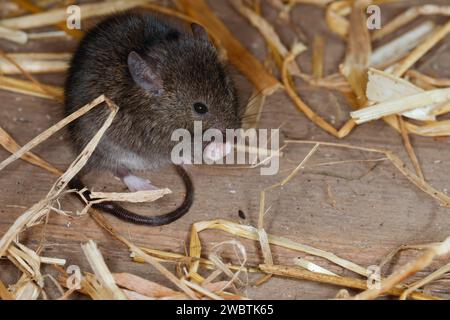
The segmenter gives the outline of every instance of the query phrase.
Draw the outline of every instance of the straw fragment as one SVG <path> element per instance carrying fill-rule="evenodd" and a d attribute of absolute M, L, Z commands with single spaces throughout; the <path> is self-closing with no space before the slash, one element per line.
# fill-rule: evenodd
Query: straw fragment
<path fill-rule="evenodd" d="M 416 70 L 408 70 L 405 75 L 409 78 L 416 79 L 434 87 L 450 87 L 450 79 L 448 78 L 434 78 L 426 75 Z"/>
<path fill-rule="evenodd" d="M 412 110 L 429 105 L 446 102 L 450 100 L 450 88 L 446 89 L 441 89 L 431 90 L 411 95 L 401 98 L 394 99 L 389 101 L 380 103 L 357 111 L 351 112 L 351 115 L 357 124 L 359 124 L 378 119 L 390 115 L 397 114 Z"/>
<path fill-rule="evenodd" d="M 393 74 L 397 76 L 401 76 L 408 70 L 423 56 L 440 41 L 446 37 L 450 32 L 450 20 L 443 26 L 438 28 L 418 46 L 404 59 L 402 63 L 395 68 Z"/>
<path fill-rule="evenodd" d="M 42 84 L 38 86 L 34 83 L 30 81 L 13 78 L 5 76 L 0 76 L 0 89 L 1 89 L 13 92 L 32 96 L 42 98 L 53 100 L 57 99 L 62 101 L 63 95 L 63 88 Z"/>
<path fill-rule="evenodd" d="M 198 299 L 195 293 L 162 265 L 154 258 L 147 254 L 142 250 L 117 232 L 107 221 L 101 213 L 94 209 L 90 209 L 89 212 L 96 222 L 106 230 L 129 248 L 129 250 L 142 257 L 144 261 L 150 264 L 184 292 L 190 298 L 196 300 Z"/>
<path fill-rule="evenodd" d="M 177 0 L 176 2 L 183 10 L 186 14 L 196 20 L 205 27 L 220 40 L 220 44 L 225 48 L 229 59 L 232 64 L 251 81 L 258 91 L 265 95 L 270 95 L 282 86 L 277 79 L 272 76 L 265 68 L 231 33 L 209 8 L 204 0 Z"/>
<path fill-rule="evenodd" d="M 424 175 L 415 152 L 412 146 L 405 124 L 403 117 L 399 116 L 398 117 L 399 125 L 404 145 L 413 165 L 416 172 L 417 176 L 423 180 L 425 179 Z"/>
<path fill-rule="evenodd" d="M 21 156 L 22 160 L 26 161 L 32 164 L 42 168 L 56 175 L 60 175 L 63 173 L 58 169 L 54 167 L 54 166 L 30 152 L 27 152 Z M 11 153 L 17 152 L 21 147 L 4 129 L 0 127 L 0 143 L 5 149 Z"/>
<path fill-rule="evenodd" d="M 342 277 L 309 271 L 299 267 L 286 266 L 282 265 L 263 265 L 263 264 L 258 267 L 265 272 L 276 275 L 292 278 L 312 281 L 336 285 L 344 287 L 364 290 L 367 289 L 367 281 L 359 279 L 346 277 Z M 415 292 L 411 294 L 411 298 L 421 300 L 435 300 L 439 298 Z M 400 288 L 391 288 L 384 293 L 395 296 L 400 296 L 404 290 Z"/>
<path fill-rule="evenodd" d="M 26 71 L 30 73 L 51 73 L 64 72 L 68 69 L 69 61 L 71 57 L 71 54 L 39 53 L 30 54 L 24 53 L 19 53 L 17 54 L 7 54 L 8 58 L 16 62 Z M 6 74 L 19 74 L 22 72 L 12 63 L 0 55 L 0 73 Z"/>
<path fill-rule="evenodd" d="M 413 7 L 405 11 L 390 21 L 385 25 L 381 29 L 375 30 L 372 36 L 372 40 L 379 40 L 387 35 L 392 33 L 415 19 L 421 15 L 439 15 L 450 16 L 450 6 L 441 6 L 429 4 L 423 6 Z"/>
<path fill-rule="evenodd" d="M 343 16 L 343 12 L 349 8 L 352 2 L 348 0 L 343 1 L 334 1 L 327 7 L 326 12 L 326 21 L 329 28 L 335 33 L 344 38 L 347 36 L 350 25 L 349 21 Z"/>
<path fill-rule="evenodd" d="M 11 0 L 13 1 L 17 4 L 23 9 L 27 11 L 32 13 L 36 13 L 45 12 L 45 10 L 40 7 L 36 4 L 29 2 L 31 1 L 25 0 Z M 62 30 L 67 34 L 77 39 L 81 39 L 82 38 L 84 34 L 81 30 L 73 29 L 69 29 L 67 26 L 66 22 L 61 22 L 56 24 L 57 27 Z"/>
<path fill-rule="evenodd" d="M 425 268 L 437 257 L 446 254 L 450 251 L 450 237 L 444 241 L 440 244 L 432 247 L 419 257 L 413 261 L 409 262 L 396 271 L 390 276 L 381 282 L 380 288 L 375 288 L 369 289 L 359 294 L 354 297 L 356 299 L 374 299 L 383 294 L 387 292 L 396 285 L 417 272 Z"/>
<path fill-rule="evenodd" d="M 365 95 L 367 83 L 367 71 L 369 64 L 372 49 L 371 44 L 370 37 L 366 23 L 365 9 L 368 2 L 367 0 L 357 0 L 353 2 L 350 18 L 350 26 L 351 26 L 348 37 L 347 50 L 344 63 L 340 67 L 341 73 L 345 75 L 355 94 L 360 107 L 364 106 L 368 102 Z"/>
<path fill-rule="evenodd" d="M 52 209 L 52 203 L 59 197 L 67 183 L 75 176 L 85 163 L 94 150 L 103 134 L 110 125 L 116 114 L 118 109 L 112 102 L 107 102 L 112 111 L 100 129 L 87 145 L 83 151 L 71 165 L 67 171 L 57 180 L 46 197 L 35 204 L 22 214 L 7 231 L 0 240 L 0 257 L 4 256 L 10 245 L 14 240 L 19 232 L 20 232 L 26 227 L 32 225 L 48 214 Z M 6 167 L 7 165 L 20 158 L 34 147 L 49 137 L 68 123 L 79 117 L 104 101 L 108 101 L 104 96 L 100 96 L 92 102 L 67 117 L 26 144 L 16 152 L 0 163 L 0 171 Z"/>
<path fill-rule="evenodd" d="M 0 25 L 0 39 L 4 39 L 20 44 L 24 44 L 28 41 L 28 37 L 26 33 L 22 31 L 18 30 L 11 29 Z"/>
<path fill-rule="evenodd" d="M 119 300 L 126 300 L 126 297 L 122 291 L 117 286 L 111 273 L 106 265 L 102 255 L 99 250 L 95 242 L 90 240 L 86 243 L 81 245 L 83 251 L 86 257 L 98 280 L 108 294 L 110 299 Z"/>
<path fill-rule="evenodd" d="M 394 166 L 409 180 L 417 187 L 427 194 L 431 197 L 439 201 L 442 206 L 450 206 L 450 197 L 444 193 L 436 189 L 419 177 L 406 167 L 406 165 L 402 162 L 400 158 L 391 151 L 382 149 L 375 148 L 371 148 L 355 146 L 347 144 L 343 144 L 328 142 L 311 141 L 299 140 L 295 140 L 291 139 L 284 142 L 287 144 L 316 144 L 318 143 L 322 146 L 334 147 L 339 148 L 359 150 L 361 151 L 370 152 L 380 153 L 387 157 Z"/>
<path fill-rule="evenodd" d="M 312 66 L 312 73 L 314 78 L 319 79 L 323 78 L 324 70 L 324 55 L 325 43 L 324 38 L 318 35 L 314 36 L 313 45 Z"/>
<path fill-rule="evenodd" d="M 294 263 L 298 266 L 303 268 L 309 271 L 314 272 L 326 274 L 335 276 L 339 276 L 334 273 L 310 261 L 300 258 L 296 258 L 294 261 Z"/>
<path fill-rule="evenodd" d="M 180 293 L 161 285 L 129 273 L 114 273 L 113 276 L 116 284 L 123 288 L 125 288 L 136 292 L 150 298 L 159 298 L 170 297 L 175 296 L 180 294 Z"/>
<path fill-rule="evenodd" d="M 284 45 L 281 41 L 278 35 L 270 23 L 261 16 L 256 13 L 244 5 L 242 0 L 231 0 L 230 2 L 235 9 L 242 15 L 247 18 L 252 25 L 261 33 L 268 44 L 276 49 L 282 58 L 286 58 L 289 53 L 289 51 Z M 295 61 L 291 61 L 288 65 L 288 70 L 291 75 L 297 75 L 301 72 Z M 302 43 L 298 43 L 299 49 L 302 45 L 304 47 L 298 51 L 305 51 L 306 47 Z"/>
<path fill-rule="evenodd" d="M 55 9 L 23 16 L 5 19 L 0 20 L 0 25 L 1 25 L 7 28 L 24 29 L 29 29 L 53 25 L 66 21 L 67 17 L 67 11 L 65 7 L 60 9 Z M 85 19 L 115 13 L 115 12 L 132 8 L 150 1 L 150 0 L 111 0 L 103 2 L 83 4 L 79 5 L 81 12 L 82 12 L 81 19 Z"/>
<path fill-rule="evenodd" d="M 435 26 L 433 22 L 429 21 L 423 23 L 411 30 L 406 32 L 393 40 L 376 49 L 370 57 L 370 65 L 377 68 L 381 68 L 389 66 L 406 56 L 410 51 L 416 47 L 434 30 Z"/>
<path fill-rule="evenodd" d="M 16 160 L 20 158 L 29 151 L 36 146 L 47 139 L 65 126 L 75 120 L 95 107 L 108 100 L 104 95 L 101 95 L 88 104 L 73 113 L 60 121 L 34 138 L 29 142 L 12 155 L 0 163 L 0 171 L 8 165 Z"/>
<path fill-rule="evenodd" d="M 11 294 L 5 286 L 4 284 L 0 279 L 0 299 L 3 300 L 15 300 L 15 298 L 12 293 Z"/>
<path fill-rule="evenodd" d="M 438 279 L 442 277 L 447 273 L 450 272 L 450 263 L 449 263 L 444 266 L 430 274 L 421 280 L 415 283 L 406 290 L 404 291 L 400 297 L 400 300 L 405 300 L 411 293 L 420 288 L 423 287 L 429 283 Z"/>
<path fill-rule="evenodd" d="M 218 219 L 217 220 L 203 221 L 194 223 L 191 230 L 190 255 L 192 257 L 200 258 L 201 249 L 201 245 L 198 234 L 199 233 L 205 230 L 221 230 L 237 236 L 252 240 L 259 241 L 257 229 L 251 226 L 241 225 L 226 220 Z M 354 263 L 339 257 L 329 252 L 306 245 L 297 243 L 288 239 L 268 234 L 268 240 L 270 244 L 282 247 L 316 256 L 321 257 L 356 273 L 366 276 L 367 272 L 366 269 Z M 197 272 L 199 264 L 198 260 L 192 263 L 190 269 L 190 273 Z"/>
<path fill-rule="evenodd" d="M 296 107 L 302 112 L 304 113 L 306 117 L 318 126 L 327 132 L 338 138 L 342 138 L 349 134 L 355 125 L 354 120 L 349 120 L 339 131 L 330 124 L 311 109 L 299 96 L 296 92 L 294 88 L 289 80 L 289 76 L 287 68 L 288 63 L 294 60 L 299 51 L 296 51 L 295 45 L 291 53 L 287 56 L 283 63 L 282 70 L 282 78 L 286 91 Z"/>

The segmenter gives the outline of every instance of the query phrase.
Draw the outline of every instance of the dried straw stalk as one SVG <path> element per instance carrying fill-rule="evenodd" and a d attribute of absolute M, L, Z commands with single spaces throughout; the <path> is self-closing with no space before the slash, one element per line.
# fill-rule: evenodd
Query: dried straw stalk
<path fill-rule="evenodd" d="M 21 73 L 27 78 L 44 92 L 52 96 L 52 92 L 48 91 L 46 91 L 46 88 L 36 79 L 18 63 L 12 58 L 2 51 L 0 49 L 0 56 L 6 60 L 14 66 Z M 55 98 L 57 98 L 56 95 Z"/>
<path fill-rule="evenodd" d="M 344 38 L 347 36 L 350 24 L 348 20 L 345 18 L 341 12 L 349 8 L 352 2 L 348 0 L 346 1 L 334 1 L 327 7 L 326 12 L 326 21 L 329 28 L 335 33 L 339 35 Z"/>
<path fill-rule="evenodd" d="M 198 299 L 197 295 L 184 283 L 169 271 L 153 257 L 147 254 L 141 249 L 121 235 L 109 224 L 101 213 L 94 209 L 90 209 L 89 212 L 96 222 L 116 238 L 123 243 L 128 247 L 130 251 L 138 255 L 148 263 L 154 267 L 179 288 L 190 298 L 196 300 Z"/>
<path fill-rule="evenodd" d="M 38 13 L 0 20 L 0 25 L 1 25 L 7 28 L 18 29 L 28 29 L 54 25 L 66 21 L 67 17 L 66 8 L 60 8 Z M 92 3 L 79 5 L 82 13 L 81 19 L 85 19 L 114 13 L 120 11 L 129 9 L 153 1 L 151 0 L 110 0 L 99 3 Z"/>
<path fill-rule="evenodd" d="M 406 264 L 396 271 L 390 276 L 381 282 L 380 288 L 375 288 L 369 289 L 359 294 L 354 297 L 356 299 L 374 299 L 383 294 L 403 281 L 407 278 L 419 271 L 427 267 L 436 257 L 444 255 L 450 252 L 450 237 L 438 245 L 436 245 L 429 249 L 422 255 L 415 260 L 410 262 Z"/>
<path fill-rule="evenodd" d="M 17 234 L 24 228 L 33 224 L 41 218 L 49 213 L 52 207 L 51 203 L 59 197 L 62 191 L 73 177 L 84 165 L 107 128 L 111 123 L 117 111 L 117 107 L 108 100 L 104 96 L 100 96 L 91 103 L 82 108 L 78 111 L 64 119 L 28 143 L 14 154 L 5 160 L 0 165 L 0 170 L 12 162 L 25 154 L 35 146 L 46 139 L 67 124 L 96 106 L 103 102 L 107 102 L 113 111 L 105 122 L 105 123 L 86 148 L 77 158 L 67 171 L 58 179 L 45 199 L 42 200 L 31 208 L 21 216 L 16 221 L 0 241 L 0 256 L 4 254 Z M 86 279 L 85 284 L 89 289 L 88 291 L 95 297 L 105 297 L 106 292 L 97 290 L 94 279 Z M 135 247 L 136 252 L 145 258 L 147 262 L 153 263 L 153 259 Z M 197 298 L 189 288 L 182 284 L 180 288 L 184 288 L 187 295 L 192 298 Z M 165 270 L 176 282 L 181 283 L 175 278 L 156 261 L 155 264 Z M 119 195 L 115 195 L 115 199 L 124 199 Z M 133 249 L 134 245 L 128 243 Z M 101 269 L 101 264 L 96 267 Z"/>
<path fill-rule="evenodd" d="M 45 295 L 43 289 L 43 278 L 40 272 L 40 265 L 42 261 L 38 255 L 33 251 L 18 243 L 12 245 L 13 241 L 17 238 L 19 233 L 25 229 L 34 225 L 53 210 L 53 204 L 61 195 L 68 182 L 74 177 L 85 164 L 99 142 L 105 131 L 111 124 L 118 110 L 117 106 L 102 96 L 79 110 L 84 111 L 76 114 L 80 116 L 102 102 L 106 102 L 110 108 L 111 112 L 98 132 L 87 145 L 81 154 L 72 164 L 69 168 L 55 183 L 45 198 L 41 200 L 22 214 L 7 231 L 0 240 L 0 257 L 6 256 L 24 273 L 16 286 L 14 295 L 16 299 L 36 299 L 41 293 Z M 49 133 L 53 133 L 62 128 L 61 124 L 66 122 L 63 120 L 43 133 L 20 149 L 0 164 L 1 170 L 13 161 L 21 157 L 34 147 L 49 137 Z M 50 259 L 46 260 L 50 262 L 57 262 L 60 260 Z"/>
<path fill-rule="evenodd" d="M 424 55 L 450 32 L 450 21 L 443 26 L 439 28 L 420 45 L 416 48 L 405 58 L 401 64 L 396 67 L 393 73 L 396 76 L 401 76 L 419 60 Z M 430 125 L 419 126 L 408 123 L 404 123 L 409 132 L 425 136 L 437 136 L 448 135 L 450 128 L 445 120 L 440 122 L 437 122 Z M 389 116 L 384 118 L 387 123 L 399 131 L 401 131 L 394 116 Z"/>
<path fill-rule="evenodd" d="M 258 29 L 265 39 L 270 49 L 275 52 L 277 57 L 281 57 L 280 65 L 283 83 L 288 94 L 293 101 L 296 107 L 308 117 L 313 122 L 327 132 L 337 137 L 341 138 L 349 134 L 349 133 L 356 124 L 351 120 L 348 122 L 338 131 L 330 124 L 314 112 L 309 106 L 305 104 L 297 94 L 292 80 L 292 76 L 303 76 L 299 68 L 294 59 L 300 54 L 306 50 L 305 45 L 299 42 L 295 43 L 290 53 L 282 43 L 279 37 L 271 25 L 263 18 L 254 11 L 243 5 L 242 0 L 233 0 L 232 5 Z"/>
<path fill-rule="evenodd" d="M 442 79 L 433 78 L 429 76 L 425 75 L 420 72 L 416 70 L 409 70 L 406 72 L 406 76 L 410 78 L 419 80 L 424 83 L 425 83 L 434 87 L 450 87 L 450 79 L 448 78 L 440 78 Z"/>
<path fill-rule="evenodd" d="M 63 172 L 57 169 L 52 165 L 30 152 L 26 152 L 21 158 L 26 161 L 32 164 L 42 168 L 56 175 L 61 175 Z M 5 149 L 11 153 L 17 152 L 21 148 L 17 143 L 4 129 L 0 127 L 0 143 Z"/>
<path fill-rule="evenodd" d="M 406 290 L 403 293 L 400 297 L 401 300 L 405 300 L 411 293 L 420 288 L 431 282 L 436 280 L 442 277 L 447 273 L 450 272 L 450 263 L 449 263 L 444 266 L 430 274 L 424 278 L 422 280 L 418 281 L 412 285 Z"/>
<path fill-rule="evenodd" d="M 171 300 L 188 299 L 187 295 L 181 292 L 175 291 L 159 284 L 129 273 L 117 273 L 113 275 L 116 284 L 119 286 L 127 289 L 122 289 L 129 299 L 138 300 L 158 299 L 163 300 Z M 246 299 L 243 297 L 230 294 L 221 290 L 226 283 L 225 281 L 203 284 L 200 286 L 194 283 L 184 280 L 185 283 L 204 297 L 208 297 L 215 300 L 232 299 Z"/>
<path fill-rule="evenodd" d="M 273 259 L 269 243 L 268 235 L 264 229 L 264 217 L 267 212 L 265 209 L 265 196 L 267 191 L 277 188 L 282 187 L 288 183 L 293 177 L 297 175 L 299 171 L 303 168 L 307 162 L 313 155 L 317 150 L 320 144 L 316 144 L 305 157 L 295 169 L 285 178 L 280 182 L 266 188 L 260 192 L 260 205 L 258 221 L 258 229 L 257 229 L 259 241 L 263 255 L 264 259 L 264 264 L 269 265 L 273 265 Z M 258 283 L 259 284 L 268 280 L 271 276 L 270 274 L 263 277 Z"/>
<path fill-rule="evenodd" d="M 381 69 L 391 65 L 408 55 L 411 50 L 415 48 L 434 30 L 435 26 L 433 22 L 427 21 L 387 43 L 373 51 L 372 55 L 370 57 L 370 66 Z"/>
<path fill-rule="evenodd" d="M 218 219 L 219 220 L 203 221 L 194 223 L 191 230 L 190 247 L 189 255 L 197 259 L 192 262 L 189 270 L 190 274 L 197 273 L 199 265 L 199 260 L 201 252 L 201 243 L 198 234 L 205 230 L 221 230 L 237 236 L 252 240 L 259 241 L 258 229 L 251 226 L 237 224 L 226 220 Z M 324 258 L 342 267 L 364 276 L 368 274 L 366 269 L 354 263 L 339 257 L 329 252 L 318 249 L 307 245 L 296 243 L 288 239 L 268 234 L 267 237 L 270 244 Z"/>
<path fill-rule="evenodd" d="M 312 281 L 336 285 L 351 288 L 365 290 L 367 289 L 367 281 L 359 279 L 345 277 L 335 276 L 332 275 L 314 272 L 297 267 L 280 265 L 265 265 L 263 264 L 258 267 L 265 272 L 276 275 L 292 278 Z M 439 298 L 416 292 L 410 294 L 412 299 L 423 300 L 435 300 Z M 393 287 L 383 293 L 395 296 L 400 296 L 404 291 L 404 289 Z"/>
<path fill-rule="evenodd" d="M 317 114 L 302 100 L 296 92 L 294 88 L 289 80 L 289 76 L 287 68 L 288 63 L 294 60 L 298 52 L 294 46 L 292 53 L 287 56 L 283 63 L 282 70 L 282 78 L 286 91 L 296 107 L 302 112 L 304 113 L 306 117 L 318 126 L 327 132 L 338 138 L 342 138 L 349 134 L 355 125 L 354 121 L 351 119 L 338 130 Z"/>
<path fill-rule="evenodd" d="M 339 1 L 333 1 L 327 6 L 326 13 L 326 21 L 330 29 L 335 33 L 339 35 L 344 38 L 348 35 L 350 27 L 350 23 L 346 18 L 346 16 L 351 15 L 352 7 L 354 0 L 341 0 Z M 366 8 L 369 4 L 376 5 L 380 5 L 400 1 L 398 0 L 367 0 L 365 4 Z M 386 33 L 386 34 L 390 33 L 395 30 L 390 29 Z M 383 26 L 381 30 L 385 30 L 387 26 Z M 376 36 L 374 40 L 378 39 Z M 380 30 L 375 31 L 379 32 Z"/>
<path fill-rule="evenodd" d="M 416 108 L 405 112 L 402 111 L 404 106 L 402 103 L 397 104 L 398 109 L 391 109 L 389 112 L 385 107 L 385 102 L 391 102 L 397 99 L 402 99 L 406 96 L 428 92 L 403 79 L 388 73 L 373 69 L 369 69 L 369 82 L 367 91 L 367 95 L 370 100 L 378 102 L 381 108 L 374 111 L 373 106 L 356 112 L 357 116 L 367 117 L 368 122 L 371 116 L 379 117 L 375 115 L 378 112 L 385 112 L 388 116 L 384 118 L 391 125 L 401 133 L 401 128 L 396 118 L 391 116 L 399 113 L 410 118 L 425 121 L 433 121 L 426 125 L 418 126 L 405 121 L 404 124 L 406 129 L 410 132 L 426 136 L 437 136 L 448 135 L 450 128 L 447 121 L 436 121 L 435 117 L 450 111 L 450 102 L 443 96 L 440 98 L 445 102 L 442 103 L 426 105 L 420 108 Z M 352 117 L 355 113 L 351 113 Z"/>
<path fill-rule="evenodd" d="M 412 145 L 411 141 L 410 141 L 408 132 L 406 127 L 405 122 L 402 116 L 397 116 L 401 133 L 402 139 L 407 152 L 410 158 L 417 175 L 420 179 L 425 180 L 425 178 L 417 157 Z"/>
<path fill-rule="evenodd" d="M 352 116 L 357 124 L 364 123 L 373 120 L 379 119 L 386 116 L 394 114 L 401 113 L 423 107 L 430 105 L 446 102 L 450 100 L 450 87 L 445 89 L 438 89 L 426 91 L 417 94 L 409 95 L 408 96 L 377 104 L 351 113 Z"/>
<path fill-rule="evenodd" d="M 10 293 L 1 280 L 0 281 L 0 299 L 3 300 L 15 300 L 15 297 Z"/>
<path fill-rule="evenodd" d="M 397 76 L 401 76 L 408 70 L 423 56 L 440 41 L 446 37 L 450 32 L 450 20 L 444 26 L 440 27 L 435 31 L 424 41 L 411 52 L 403 61 L 400 65 L 395 68 L 393 74 Z"/>
<path fill-rule="evenodd" d="M 358 150 L 366 152 L 371 152 L 378 153 L 382 154 L 387 157 L 392 164 L 409 180 L 417 187 L 427 194 L 431 197 L 437 200 L 441 205 L 446 207 L 450 206 L 450 197 L 438 190 L 433 187 L 425 181 L 419 177 L 406 167 L 406 166 L 397 155 L 395 155 L 392 151 L 380 149 L 355 146 L 347 144 L 343 144 L 327 142 L 312 141 L 296 140 L 286 140 L 285 143 L 288 144 L 319 144 L 324 146 L 348 149 Z"/>
<path fill-rule="evenodd" d="M 30 208 L 18 218 L 0 240 L 0 257 L 4 256 L 10 245 L 14 240 L 19 232 L 20 232 L 26 227 L 32 225 L 48 214 L 52 209 L 52 203 L 60 196 L 67 184 L 79 171 L 85 164 L 97 145 L 105 131 L 111 124 L 118 110 L 117 106 L 103 96 L 100 96 L 89 104 L 81 108 L 42 133 L 21 148 L 9 157 L 0 163 L 0 171 L 10 164 L 14 161 L 20 158 L 34 147 L 47 139 L 53 134 L 69 123 L 103 102 L 107 102 L 111 112 L 100 129 L 87 145 L 83 151 L 75 160 L 68 169 L 55 183 L 45 198 L 41 200 Z"/>
<path fill-rule="evenodd" d="M 109 107 L 115 105 L 110 101 L 103 95 L 101 95 L 88 104 L 73 113 L 60 121 L 34 138 L 29 142 L 22 147 L 22 148 L 0 163 L 0 171 L 13 162 L 21 157 L 33 148 L 41 143 L 68 124 L 72 122 L 86 113 L 104 102 L 108 102 Z M 117 107 L 111 107 L 114 112 L 110 113 L 115 116 L 115 109 L 113 109 Z"/>
<path fill-rule="evenodd" d="M 49 85 L 40 84 L 40 87 L 31 81 L 23 80 L 5 76 L 0 76 L 0 89 L 1 89 L 13 92 L 32 96 L 42 98 L 53 100 L 63 100 L 63 90 L 62 88 Z"/>
<path fill-rule="evenodd" d="M 176 253 L 141 247 L 142 250 L 153 257 L 158 261 L 170 262 L 179 264 L 188 265 L 195 261 L 199 261 L 199 265 L 207 269 L 216 269 L 216 266 L 214 262 L 208 259 L 202 258 L 199 259 L 197 258 L 182 254 Z M 256 272 L 262 272 L 257 267 L 247 266 L 242 266 L 227 264 L 227 266 L 230 270 L 235 271 L 240 269 L 244 272 L 248 273 L 249 272 L 255 273 Z M 140 263 L 144 263 L 143 258 L 138 255 L 132 254 L 133 261 Z"/>
<path fill-rule="evenodd" d="M 177 5 L 182 8 L 185 13 L 206 27 L 209 32 L 213 34 L 219 39 L 220 43 L 225 49 L 231 63 L 243 74 L 251 81 L 258 91 L 265 95 L 270 95 L 280 87 L 279 81 L 270 74 L 265 68 L 231 33 L 226 27 L 215 15 L 208 7 L 204 0 L 176 0 Z"/>
<path fill-rule="evenodd" d="M 64 72 L 68 69 L 70 57 L 73 55 L 64 53 L 59 54 L 53 53 L 37 53 L 33 54 L 23 53 L 17 54 L 7 54 L 8 59 L 4 57 L 0 56 L 0 73 L 7 74 L 19 74 L 23 72 L 8 60 L 10 59 L 14 61 L 21 66 L 22 69 L 30 73 L 51 73 Z"/>
<path fill-rule="evenodd" d="M 301 4 L 309 4 L 321 6 L 325 6 L 330 3 L 334 1 L 332 0 L 288 0 L 288 2 L 290 5 Z"/>
<path fill-rule="evenodd" d="M 323 37 L 318 35 L 314 36 L 313 45 L 312 66 L 312 72 L 313 76 L 315 79 L 319 79 L 323 78 L 324 72 L 324 59 L 325 41 Z"/>
<path fill-rule="evenodd" d="M 28 36 L 25 32 L 5 27 L 0 25 L 0 39 L 4 39 L 20 44 L 25 44 L 28 40 Z"/>
<path fill-rule="evenodd" d="M 27 34 L 29 40 L 40 40 L 44 39 L 61 38 L 68 38 L 69 36 L 63 31 L 49 31 L 45 32 L 34 32 L 36 33 L 31 32 Z"/>
<path fill-rule="evenodd" d="M 242 0 L 231 0 L 230 2 L 235 9 L 242 15 L 247 18 L 252 25 L 259 30 L 268 44 L 270 46 L 275 48 L 281 56 L 282 58 L 286 58 L 289 53 L 289 51 L 284 45 L 281 41 L 278 35 L 270 23 L 261 16 L 256 13 L 252 10 L 245 6 Z M 293 75 L 297 75 L 301 72 L 295 61 L 291 61 L 288 66 L 289 73 Z M 298 42 L 298 46 L 303 46 L 303 51 L 306 50 L 306 46 Z"/>
<path fill-rule="evenodd" d="M 421 15 L 439 15 L 450 16 L 450 6 L 444 6 L 432 5 L 428 4 L 423 6 L 413 7 L 405 11 L 390 21 L 380 29 L 375 31 L 372 36 L 372 40 L 379 40 L 387 35 L 392 33 L 400 28 L 405 25 L 411 22 L 415 19 Z"/>
<path fill-rule="evenodd" d="M 353 4 L 350 19 L 351 28 L 349 32 L 347 46 L 347 50 L 344 63 L 341 67 L 341 73 L 345 75 L 356 96 L 359 106 L 362 107 L 366 105 L 367 101 L 366 95 L 365 95 L 367 83 L 367 71 L 369 64 L 372 49 L 371 46 L 370 36 L 366 24 L 366 19 L 365 10 L 368 0 L 357 0 L 353 2 Z"/>
<path fill-rule="evenodd" d="M 113 276 L 116 284 L 122 288 L 126 288 L 133 291 L 143 295 L 149 298 L 159 299 L 163 298 L 167 298 L 174 299 L 178 296 L 187 297 L 183 294 L 154 282 L 145 279 L 132 274 L 126 273 L 114 273 Z"/>
<path fill-rule="evenodd" d="M 38 5 L 34 4 L 31 2 L 27 0 L 11 0 L 13 1 L 17 4 L 23 9 L 29 12 L 33 13 L 37 13 L 46 12 Z M 56 24 L 57 27 L 62 30 L 67 34 L 77 39 L 81 39 L 82 38 L 84 34 L 81 30 L 71 29 L 68 28 L 65 22 L 61 22 Z"/>
<path fill-rule="evenodd" d="M 81 246 L 86 257 L 98 280 L 109 296 L 109 299 L 120 300 L 125 300 L 127 299 L 124 293 L 117 286 L 113 276 L 106 265 L 102 255 L 98 249 L 96 244 L 91 240 L 85 244 L 82 244 Z"/>
<path fill-rule="evenodd" d="M 326 274 L 335 276 L 339 276 L 338 275 L 310 261 L 300 258 L 295 258 L 294 261 L 295 265 L 296 265 L 305 269 L 312 272 Z"/>
<path fill-rule="evenodd" d="M 161 198 L 166 195 L 171 193 L 171 189 L 165 188 L 164 189 L 150 190 L 144 190 L 130 193 L 128 192 L 124 193 L 110 192 L 91 192 L 91 198 L 96 200 L 90 200 L 79 215 L 83 215 L 87 213 L 93 205 L 98 204 L 104 202 L 112 202 L 110 201 L 119 202 L 128 202 L 135 203 L 152 202 L 157 200 Z"/>

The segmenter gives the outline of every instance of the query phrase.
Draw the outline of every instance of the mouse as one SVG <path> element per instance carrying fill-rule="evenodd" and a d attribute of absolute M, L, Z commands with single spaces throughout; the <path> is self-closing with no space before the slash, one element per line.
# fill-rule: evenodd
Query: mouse
<path fill-rule="evenodd" d="M 195 121 L 201 121 L 203 130 L 213 128 L 225 133 L 226 129 L 240 128 L 242 115 L 236 87 L 227 64 L 220 57 L 205 28 L 193 22 L 189 27 L 149 13 L 128 11 L 109 16 L 87 32 L 79 44 L 72 58 L 65 83 L 64 106 L 65 115 L 69 115 L 103 94 L 119 107 L 119 111 L 86 164 L 76 177 L 69 184 L 70 188 L 78 190 L 85 188 L 82 178 L 92 171 L 111 171 L 131 192 L 158 189 L 149 180 L 139 176 L 140 172 L 151 170 L 158 172 L 163 167 L 173 165 L 184 183 L 186 191 L 182 204 L 170 212 L 160 215 L 142 215 L 134 213 L 113 202 L 97 203 L 94 207 L 129 222 L 154 226 L 164 225 L 177 220 L 189 211 L 194 199 L 194 186 L 185 165 L 171 162 L 171 151 L 177 142 L 171 140 L 172 131 L 182 128 L 193 133 Z M 104 122 L 109 114 L 108 108 L 97 107 L 68 125 L 69 137 L 76 152 L 80 153 Z M 83 195 L 85 199 L 92 200 L 88 190 Z"/>

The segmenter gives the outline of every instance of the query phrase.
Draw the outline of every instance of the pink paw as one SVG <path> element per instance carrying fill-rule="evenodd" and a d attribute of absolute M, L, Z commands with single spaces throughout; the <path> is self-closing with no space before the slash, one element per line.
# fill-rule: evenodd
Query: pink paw
<path fill-rule="evenodd" d="M 149 180 L 144 178 L 132 175 L 128 175 L 123 178 L 124 185 L 125 184 L 131 192 L 141 191 L 154 190 L 160 189 L 152 185 L 152 184 Z"/>

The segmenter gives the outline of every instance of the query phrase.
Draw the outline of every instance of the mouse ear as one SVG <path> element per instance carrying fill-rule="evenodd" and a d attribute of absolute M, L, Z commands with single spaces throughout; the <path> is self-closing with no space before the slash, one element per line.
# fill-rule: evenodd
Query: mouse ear
<path fill-rule="evenodd" d="M 153 93 L 157 95 L 161 94 L 163 87 L 162 80 L 156 70 L 149 65 L 138 53 L 132 51 L 128 56 L 128 67 L 132 77 L 135 83 L 145 90 Z"/>
<path fill-rule="evenodd" d="M 192 23 L 191 26 L 192 31 L 194 38 L 205 41 L 209 41 L 208 34 L 206 30 L 200 25 L 196 23 Z"/>

